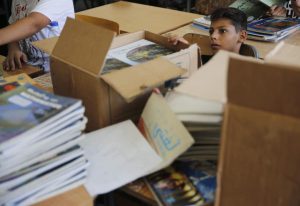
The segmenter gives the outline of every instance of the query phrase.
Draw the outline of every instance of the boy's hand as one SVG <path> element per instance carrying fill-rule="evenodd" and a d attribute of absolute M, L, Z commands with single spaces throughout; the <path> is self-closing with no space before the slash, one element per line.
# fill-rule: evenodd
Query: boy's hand
<path fill-rule="evenodd" d="M 13 43 L 9 45 L 9 49 L 7 57 L 3 63 L 3 69 L 7 71 L 12 71 L 17 69 L 21 69 L 22 68 L 22 64 L 27 62 L 27 56 L 22 52 L 17 44 L 18 43 Z"/>
<path fill-rule="evenodd" d="M 168 41 L 174 45 L 176 45 L 180 42 L 184 44 L 187 44 L 188 46 L 189 42 L 182 37 L 174 36 L 168 36 Z"/>
<path fill-rule="evenodd" d="M 284 16 L 282 17 L 286 16 L 286 9 L 284 7 L 276 5 L 273 5 L 270 9 L 266 14 L 268 16 Z"/>
<path fill-rule="evenodd" d="M 300 16 L 300 0 L 291 0 L 293 10 L 296 16 Z"/>

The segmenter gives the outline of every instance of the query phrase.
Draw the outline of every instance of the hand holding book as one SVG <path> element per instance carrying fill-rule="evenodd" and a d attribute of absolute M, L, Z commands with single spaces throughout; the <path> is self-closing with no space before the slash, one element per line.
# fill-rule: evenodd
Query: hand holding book
<path fill-rule="evenodd" d="M 300 16 L 300 0 L 291 0 L 292 7 L 296 16 Z"/>

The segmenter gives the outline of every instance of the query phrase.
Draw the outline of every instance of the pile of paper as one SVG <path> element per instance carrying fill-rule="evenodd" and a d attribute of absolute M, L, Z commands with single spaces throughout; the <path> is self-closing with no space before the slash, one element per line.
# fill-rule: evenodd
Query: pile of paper
<path fill-rule="evenodd" d="M 0 204 L 3 205 L 29 204 L 72 188 L 82 183 L 86 175 L 86 170 L 88 163 L 84 155 L 83 151 L 78 145 L 79 140 L 83 138 L 82 131 L 85 127 L 87 120 L 83 115 L 84 109 L 80 100 L 62 97 L 48 93 L 28 84 L 26 84 L 11 91 L 3 93 L 0 97 L 0 189 Z"/>
<path fill-rule="evenodd" d="M 181 155 L 180 159 L 186 159 L 191 160 L 195 159 L 204 160 L 217 160 L 219 147 L 221 125 L 223 117 L 223 104 L 220 102 L 207 100 L 198 98 L 172 91 L 166 94 L 166 99 L 169 104 L 171 109 L 176 115 L 178 119 L 182 121 L 186 128 L 194 139 L 195 143 L 191 148 L 182 155 Z"/>

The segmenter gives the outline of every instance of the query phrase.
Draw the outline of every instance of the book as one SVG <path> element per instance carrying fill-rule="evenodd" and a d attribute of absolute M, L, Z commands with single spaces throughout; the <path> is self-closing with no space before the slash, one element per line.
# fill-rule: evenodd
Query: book
<path fill-rule="evenodd" d="M 198 206 L 210 204 L 214 201 L 216 186 L 216 167 L 215 163 L 206 161 L 176 161 L 169 167 L 165 169 L 148 176 L 147 175 L 146 182 L 148 183 L 149 187 L 161 205 L 166 206 L 196 205 Z"/>
<path fill-rule="evenodd" d="M 255 21 L 249 24 L 248 25 L 248 30 L 253 32 L 265 34 L 275 35 L 279 37 L 284 35 L 285 36 L 296 30 L 298 30 L 300 26 L 300 19 L 291 18 L 283 17 L 271 17 L 267 18 Z"/>
<path fill-rule="evenodd" d="M 254 20 L 258 19 L 266 15 L 266 13 L 270 8 L 271 6 L 276 5 L 280 5 L 286 2 L 284 1 L 286 0 L 237 0 L 230 4 L 229 7 L 236 8 L 244 12 L 247 16 L 247 21 L 250 22 Z"/>
<path fill-rule="evenodd" d="M 103 74 L 110 72 L 114 70 L 119 70 L 119 69 L 146 62 L 161 56 L 165 56 L 174 53 L 175 51 L 145 39 L 140 39 L 142 40 L 139 40 L 123 46 L 111 49 L 108 53 L 106 59 L 102 73 Z"/>
<path fill-rule="evenodd" d="M 219 102 L 206 100 L 187 95 L 173 91 L 169 91 L 165 96 L 165 98 L 173 112 L 177 114 L 200 114 L 213 115 L 222 114 L 224 105 L 223 104 Z"/>
<path fill-rule="evenodd" d="M 24 137 L 28 136 L 44 127 L 46 127 L 55 122 L 66 115 L 79 109 L 81 105 L 81 101 L 48 93 L 33 86 L 28 84 L 19 87 L 12 91 L 4 93 L 0 97 L 0 123 L 1 121 L 0 130 L 0 155 L 4 153 L 4 150 L 16 144 L 21 141 L 24 141 Z"/>
<path fill-rule="evenodd" d="M 247 16 L 247 21 L 250 22 L 261 17 L 265 15 L 265 14 L 270 8 L 269 6 L 265 4 L 258 0 L 237 0 L 235 1 L 229 5 L 229 7 L 236 8 L 244 12 Z"/>
<path fill-rule="evenodd" d="M 176 170 L 174 167 L 170 167 L 153 174 L 147 177 L 148 185 L 149 183 L 150 188 L 157 199 L 163 206 L 170 206 L 191 205 L 203 205 L 205 202 L 203 197 L 199 193 L 196 188 L 186 175 L 180 171 Z"/>
<path fill-rule="evenodd" d="M 1 85 L 0 86 L 0 95 L 3 93 L 13 90 L 19 86 L 20 86 L 20 83 L 16 82 L 8 82 L 10 83 L 5 83 Z"/>

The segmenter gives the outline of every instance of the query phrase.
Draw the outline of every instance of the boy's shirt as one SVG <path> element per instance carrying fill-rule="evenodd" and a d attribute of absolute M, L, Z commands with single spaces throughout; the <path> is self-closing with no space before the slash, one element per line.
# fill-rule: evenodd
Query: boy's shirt
<path fill-rule="evenodd" d="M 32 36 L 26 39 L 20 41 L 20 46 L 22 51 L 27 55 L 28 59 L 28 64 L 35 66 L 39 66 L 46 71 L 49 71 L 49 56 L 33 46 L 32 47 L 32 42 L 52 37 L 59 36 L 60 33 L 65 23 L 67 17 L 71 17 L 74 18 L 74 8 L 72 0 L 12 0 L 12 7 L 11 16 L 9 20 L 10 24 L 19 20 L 27 16 L 33 12 L 37 12 L 42 14 L 49 18 L 51 22 L 48 26 Z"/>

